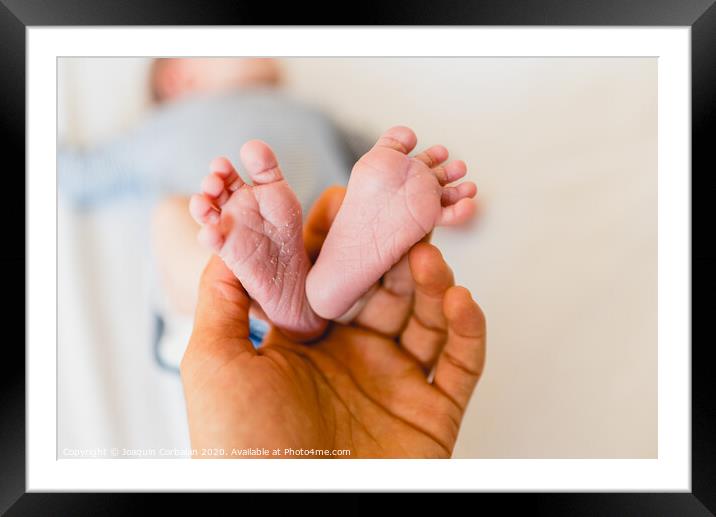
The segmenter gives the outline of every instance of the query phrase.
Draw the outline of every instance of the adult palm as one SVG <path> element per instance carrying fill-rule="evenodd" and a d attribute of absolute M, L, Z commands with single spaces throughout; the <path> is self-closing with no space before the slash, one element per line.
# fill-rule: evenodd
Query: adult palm
<path fill-rule="evenodd" d="M 339 454 L 343 457 L 449 457 L 454 447 L 464 410 L 483 368 L 485 351 L 485 322 L 481 311 L 466 289 L 454 286 L 451 271 L 436 248 L 421 242 L 398 264 L 368 296 L 349 325 L 334 324 L 323 338 L 309 345 L 291 340 L 276 331 L 269 332 L 260 348 L 254 349 L 249 339 L 248 317 L 251 301 L 237 279 L 216 256 L 210 262 L 202 275 L 194 331 L 181 365 L 194 456 L 238 457 L 247 453 L 288 456 Z M 331 190 L 317 203 L 307 221 L 307 248 L 315 254 L 340 201 L 341 191 Z"/>

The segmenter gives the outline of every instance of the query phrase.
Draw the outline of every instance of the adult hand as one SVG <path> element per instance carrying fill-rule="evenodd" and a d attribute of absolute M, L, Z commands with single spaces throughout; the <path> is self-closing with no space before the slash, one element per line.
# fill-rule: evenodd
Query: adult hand
<path fill-rule="evenodd" d="M 385 278 L 368 299 L 350 326 L 335 324 L 321 340 L 308 345 L 292 341 L 272 330 L 258 350 L 249 341 L 248 315 L 250 300 L 240 283 L 217 256 L 212 258 L 202 276 L 193 333 L 181 364 L 192 446 L 196 457 L 209 456 L 239 457 L 245 449 L 265 450 L 267 456 L 296 456 L 299 450 L 350 450 L 340 457 L 449 457 L 453 450 L 464 411 L 482 371 L 485 354 L 485 319 L 467 289 L 454 286 L 452 273 L 435 246 L 420 242 Z M 343 197 L 344 189 L 336 188 L 327 190 L 306 219 L 305 240 L 310 256 L 316 255 Z"/>

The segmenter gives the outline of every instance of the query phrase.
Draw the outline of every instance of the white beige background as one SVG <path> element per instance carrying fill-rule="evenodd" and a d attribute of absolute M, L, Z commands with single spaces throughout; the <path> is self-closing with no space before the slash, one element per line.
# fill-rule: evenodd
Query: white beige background
<path fill-rule="evenodd" d="M 371 134 L 398 123 L 413 126 L 423 144 L 439 142 L 450 146 L 453 157 L 465 160 L 480 190 L 481 218 L 468 229 L 436 231 L 435 240 L 455 270 L 458 282 L 470 288 L 488 317 L 488 363 L 469 408 L 455 453 L 455 457 L 526 458 L 643 458 L 657 455 L 656 327 L 657 263 L 657 63 L 655 59 L 534 59 L 441 59 L 286 59 L 287 91 L 324 108 L 345 124 Z M 179 378 L 156 367 L 150 348 L 151 320 L 142 308 L 152 281 L 131 243 L 130 222 L 141 223 L 139 212 L 76 214 L 59 204 L 59 357 L 59 447 L 185 447 L 187 443 Z M 147 116 L 146 59 L 82 59 L 58 61 L 59 141 L 89 146 L 112 138 Z"/>

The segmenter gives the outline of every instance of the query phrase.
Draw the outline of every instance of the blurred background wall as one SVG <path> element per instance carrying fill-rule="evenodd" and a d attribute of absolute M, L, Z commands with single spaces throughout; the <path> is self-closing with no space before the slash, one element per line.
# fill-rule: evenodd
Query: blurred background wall
<path fill-rule="evenodd" d="M 482 215 L 469 228 L 436 230 L 434 240 L 453 267 L 458 282 L 468 287 L 484 309 L 488 322 L 488 357 L 485 373 L 470 404 L 455 452 L 455 457 L 510 458 L 641 458 L 657 456 L 657 60 L 649 58 L 514 58 L 364 59 L 303 58 L 283 60 L 288 93 L 325 109 L 344 125 L 371 136 L 395 123 L 413 127 L 423 145 L 441 143 L 469 165 L 469 178 L 477 182 Z M 150 297 L 151 272 L 133 246 L 133 229 L 146 224 L 130 201 L 118 209 L 78 215 L 60 203 L 58 220 L 59 386 L 58 428 L 60 456 L 63 447 L 188 447 L 179 377 L 156 366 L 149 341 L 153 326 L 143 301 Z M 60 144 L 89 146 L 108 140 L 141 122 L 151 109 L 146 84 L 148 59 L 72 59 L 58 60 L 58 136 Z M 76 279 L 91 278 L 91 288 Z"/>

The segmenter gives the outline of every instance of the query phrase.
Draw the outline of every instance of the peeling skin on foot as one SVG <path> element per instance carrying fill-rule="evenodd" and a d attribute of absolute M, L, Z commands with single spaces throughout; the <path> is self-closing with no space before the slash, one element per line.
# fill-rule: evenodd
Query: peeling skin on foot
<path fill-rule="evenodd" d="M 310 339 L 321 334 L 327 323 L 312 311 L 305 296 L 305 280 L 310 264 L 303 245 L 301 209 L 297 198 L 282 176 L 272 151 L 263 142 L 251 141 L 241 149 L 241 158 L 254 185 L 245 184 L 231 165 L 224 179 L 226 195 L 222 192 L 212 197 L 206 192 L 197 195 L 200 199 L 194 201 L 192 214 L 199 223 L 204 225 L 203 232 L 218 232 L 217 238 L 207 238 L 206 242 L 221 242 L 221 246 L 212 250 L 218 254 L 237 277 L 249 294 L 261 307 L 273 324 L 291 336 L 303 339 Z M 221 222 L 213 224 L 203 216 L 202 208 L 207 203 L 216 203 Z M 229 189 L 239 183 L 240 188 Z"/>
<path fill-rule="evenodd" d="M 204 242 L 216 244 L 213 251 L 219 254 L 273 323 L 287 333 L 310 338 L 322 333 L 326 325 L 325 319 L 335 319 L 342 315 L 421 239 L 437 225 L 458 224 L 470 215 L 469 197 L 475 196 L 476 187 L 468 181 L 454 187 L 446 187 L 447 181 L 459 180 L 467 172 L 463 162 L 442 163 L 447 159 L 447 150 L 437 145 L 413 157 L 406 156 L 415 147 L 416 137 L 408 128 L 391 128 L 354 166 L 345 197 L 314 266 L 309 273 L 310 263 L 303 244 L 301 209 L 295 195 L 283 178 L 275 156 L 266 144 L 255 140 L 245 144 L 241 151 L 242 161 L 255 185 L 244 183 L 230 163 L 223 170 L 224 190 L 217 194 L 216 176 L 204 182 L 214 195 L 204 192 L 192 200 L 192 215 L 203 226 Z M 212 221 L 207 206 L 216 206 L 213 219 L 220 218 L 219 222 Z"/>

